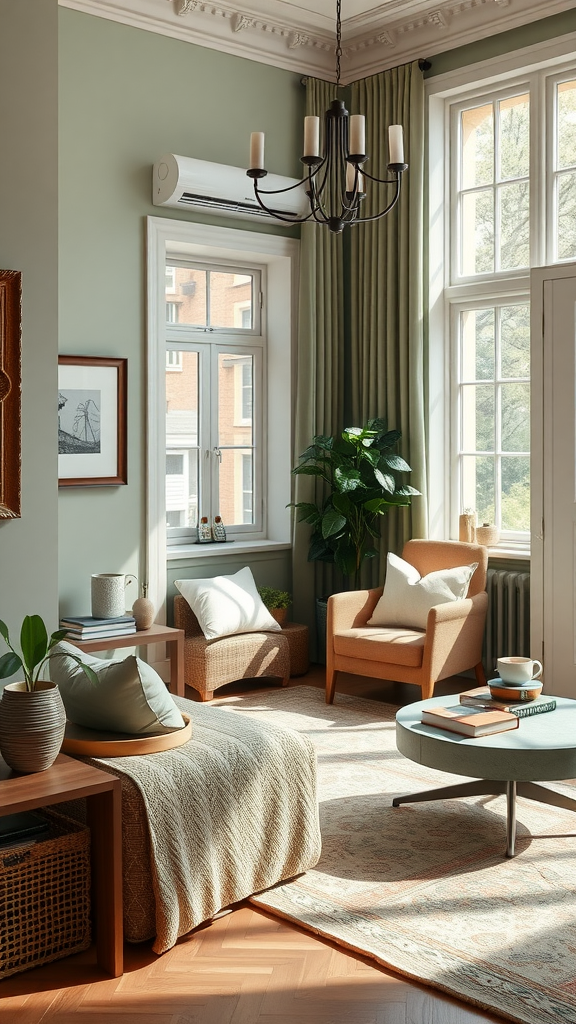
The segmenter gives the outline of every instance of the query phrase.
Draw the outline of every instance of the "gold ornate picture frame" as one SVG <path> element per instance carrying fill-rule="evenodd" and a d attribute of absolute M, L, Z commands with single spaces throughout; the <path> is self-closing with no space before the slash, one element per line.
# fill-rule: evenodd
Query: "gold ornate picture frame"
<path fill-rule="evenodd" d="M 21 273 L 13 270 L 0 270 L 0 520 L 21 517 Z"/>

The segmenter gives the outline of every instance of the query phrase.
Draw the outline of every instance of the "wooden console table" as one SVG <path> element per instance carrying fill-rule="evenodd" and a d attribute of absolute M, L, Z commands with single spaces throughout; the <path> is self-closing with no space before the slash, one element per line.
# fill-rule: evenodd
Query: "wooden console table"
<path fill-rule="evenodd" d="M 123 974 L 123 913 L 122 894 L 121 785 L 120 779 L 108 773 L 63 754 L 59 754 L 53 766 L 45 771 L 24 775 L 15 774 L 0 757 L 0 816 L 31 810 L 74 799 L 86 798 L 88 821 L 91 831 L 91 871 L 98 965 L 115 978 Z"/>
<path fill-rule="evenodd" d="M 70 643 L 87 653 L 131 647 L 137 647 L 160 643 L 166 643 L 170 660 L 170 679 L 169 688 L 171 692 L 179 696 L 185 696 L 184 669 L 184 630 L 157 624 L 153 624 L 149 629 L 137 631 L 136 633 L 122 636 L 109 636 L 84 641 L 68 638 Z"/>

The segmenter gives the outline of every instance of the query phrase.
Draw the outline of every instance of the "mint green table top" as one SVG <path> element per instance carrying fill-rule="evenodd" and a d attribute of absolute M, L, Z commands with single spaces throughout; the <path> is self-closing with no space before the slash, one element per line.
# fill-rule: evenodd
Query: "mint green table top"
<path fill-rule="evenodd" d="M 447 772 L 473 778 L 504 781 L 558 781 L 576 778 L 576 700 L 556 697 L 557 707 L 554 711 L 520 719 L 519 728 L 493 735 L 472 738 L 423 724 L 420 719 L 422 710 L 440 706 L 448 707 L 459 705 L 459 694 L 432 698 L 411 704 L 399 710 L 396 716 L 396 742 L 399 751 L 414 762 Z"/>

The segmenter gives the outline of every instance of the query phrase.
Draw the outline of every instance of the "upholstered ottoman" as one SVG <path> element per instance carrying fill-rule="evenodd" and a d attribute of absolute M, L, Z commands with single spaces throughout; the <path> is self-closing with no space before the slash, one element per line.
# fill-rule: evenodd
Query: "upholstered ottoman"
<path fill-rule="evenodd" d="M 135 943 L 155 937 L 154 949 L 158 954 L 172 947 L 176 940 L 223 908 L 315 866 L 321 853 L 316 790 L 316 753 L 307 737 L 228 709 L 207 706 L 181 698 L 173 698 L 192 720 L 193 737 L 187 744 L 172 750 L 147 755 L 87 760 L 121 778 L 123 798 L 123 866 L 125 938 Z"/>

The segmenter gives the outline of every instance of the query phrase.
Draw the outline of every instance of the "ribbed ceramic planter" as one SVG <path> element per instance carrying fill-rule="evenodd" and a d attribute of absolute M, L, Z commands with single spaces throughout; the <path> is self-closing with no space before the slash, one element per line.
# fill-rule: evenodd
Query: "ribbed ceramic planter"
<path fill-rule="evenodd" d="M 3 691 L 0 703 L 0 752 L 8 765 L 15 771 L 23 773 L 32 773 L 45 770 L 52 765 L 62 746 L 66 721 L 66 715 L 59 689 L 55 683 L 48 681 L 39 681 L 34 691 L 27 691 L 24 682 L 8 683 Z"/>

